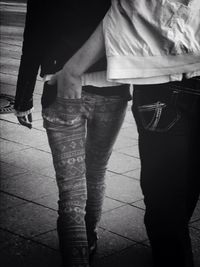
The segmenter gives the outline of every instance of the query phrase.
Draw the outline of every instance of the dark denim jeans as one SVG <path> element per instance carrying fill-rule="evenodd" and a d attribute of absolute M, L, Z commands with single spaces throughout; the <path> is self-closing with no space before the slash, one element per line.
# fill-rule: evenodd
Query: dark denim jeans
<path fill-rule="evenodd" d="M 132 110 L 137 124 L 139 135 L 139 147 L 141 162 L 141 185 L 146 206 L 145 223 L 148 235 L 151 244 L 154 260 L 155 267 L 193 267 L 193 259 L 190 239 L 188 225 L 198 199 L 200 190 L 200 170 L 199 166 L 200 162 L 199 154 L 200 148 L 200 78 L 197 77 L 192 79 L 155 85 L 142 85 L 134 87 Z"/>
<path fill-rule="evenodd" d="M 59 190 L 58 231 L 60 243 L 60 247 L 64 262 L 67 266 L 74 267 L 82 267 L 89 266 L 88 259 L 88 245 L 96 236 L 96 230 L 101 216 L 105 187 L 105 174 L 108 161 L 115 141 L 125 116 L 127 104 L 127 99 L 117 96 L 109 96 L 105 97 L 87 93 L 83 93 L 82 99 L 64 99 L 58 98 L 49 107 L 43 108 L 44 127 L 46 128 L 49 142 L 51 148 L 56 175 L 57 182 Z"/>

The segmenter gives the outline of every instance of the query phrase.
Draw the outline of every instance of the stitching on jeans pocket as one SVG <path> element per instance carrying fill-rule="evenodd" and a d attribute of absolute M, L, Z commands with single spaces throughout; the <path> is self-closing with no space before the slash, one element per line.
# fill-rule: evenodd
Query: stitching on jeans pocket
<path fill-rule="evenodd" d="M 158 101 L 159 102 L 153 103 L 155 104 L 145 105 L 139 106 L 138 108 L 140 119 L 144 128 L 145 129 L 150 131 L 161 132 L 165 132 L 171 129 L 180 118 L 182 116 L 175 109 L 168 106 L 164 103 L 162 103 Z"/>
<path fill-rule="evenodd" d="M 81 114 L 77 114 L 72 116 L 68 115 L 70 116 L 60 116 L 54 113 L 49 113 L 43 112 L 42 115 L 44 120 L 45 120 L 50 123 L 61 125 L 66 125 L 70 126 L 74 125 L 79 122 L 80 122 L 82 117 Z"/>
<path fill-rule="evenodd" d="M 180 86 L 179 89 L 176 87 L 173 88 L 173 93 L 172 98 L 175 94 L 176 95 L 176 99 L 175 102 L 173 102 L 174 105 L 178 110 L 187 111 L 191 114 L 194 112 L 195 112 L 196 108 L 198 108 L 200 101 L 200 95 L 198 91 L 196 90 L 186 90 L 189 88 L 183 88 L 183 90 Z M 173 101 L 173 98 L 172 99 Z"/>
<path fill-rule="evenodd" d="M 62 99 L 60 103 L 59 100 L 54 102 L 51 106 L 42 110 L 42 114 L 43 118 L 47 122 L 59 125 L 66 125 L 71 126 L 81 121 L 83 113 L 83 108 L 82 101 L 72 101 L 69 99 L 70 101 L 64 101 L 64 103 Z"/>
<path fill-rule="evenodd" d="M 138 110 L 140 114 L 141 120 L 144 128 L 149 130 L 154 131 L 157 126 L 160 119 L 161 114 L 162 112 L 162 108 L 165 107 L 165 104 L 160 102 L 156 102 L 156 103 L 145 105 L 140 106 L 139 105 Z"/>

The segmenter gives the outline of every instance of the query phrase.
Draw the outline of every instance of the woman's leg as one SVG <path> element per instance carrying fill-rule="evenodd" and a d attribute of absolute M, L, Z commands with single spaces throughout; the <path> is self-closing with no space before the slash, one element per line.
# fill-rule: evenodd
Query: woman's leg
<path fill-rule="evenodd" d="M 53 162 L 56 174 L 56 178 L 59 191 L 59 205 L 57 226 L 60 244 L 60 248 L 64 266 L 71 267 L 88 267 L 88 250 L 87 237 L 85 223 L 85 210 L 87 195 L 85 172 L 85 120 L 82 115 L 82 100 L 70 99 L 57 99 L 50 107 L 43 109 L 44 126 L 47 132 L 50 147 L 52 152 Z"/>
<path fill-rule="evenodd" d="M 113 146 L 123 122 L 125 115 L 127 105 L 127 101 L 120 97 L 105 97 L 94 95 L 90 95 L 90 98 L 93 98 L 93 106 L 90 110 L 90 115 L 88 119 L 87 128 L 86 155 L 86 170 L 87 190 L 88 196 L 86 210 L 86 223 L 87 229 L 89 246 L 93 242 L 96 237 L 96 229 L 100 220 L 101 216 L 105 187 L 105 174 L 107 166 L 108 161 L 112 152 Z"/>
<path fill-rule="evenodd" d="M 145 204 L 146 204 L 145 223 L 152 248 L 155 266 L 186 267 L 193 267 L 192 251 L 188 226 L 189 221 L 198 199 L 200 189 L 198 159 L 198 152 L 200 148 L 199 141 L 199 129 L 200 83 L 192 81 L 173 83 L 163 85 L 141 86 L 135 88 L 133 100 L 133 112 L 137 123 L 139 134 L 139 146 L 141 162 L 141 186 L 143 191 Z"/>

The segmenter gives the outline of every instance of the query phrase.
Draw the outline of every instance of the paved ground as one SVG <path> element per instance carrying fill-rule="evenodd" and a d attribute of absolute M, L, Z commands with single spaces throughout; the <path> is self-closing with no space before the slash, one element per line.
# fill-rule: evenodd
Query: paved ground
<path fill-rule="evenodd" d="M 59 266 L 60 262 L 56 229 L 57 207 L 57 190 L 55 182 L 51 156 L 42 124 L 40 100 L 42 87 L 42 83 L 39 77 L 34 95 L 34 125 L 32 130 L 26 129 L 18 124 L 13 114 L 1 114 L 0 119 L 1 132 L 0 137 L 0 162 L 1 166 L 0 209 L 0 262 L 2 267 L 44 267 Z M 129 108 L 122 129 L 115 145 L 113 153 L 109 163 L 106 182 L 107 186 L 103 214 L 99 231 L 100 237 L 98 251 L 94 263 L 94 267 L 146 267 L 151 266 L 151 253 L 143 222 L 144 209 L 143 198 L 139 184 L 140 161 L 138 154 L 136 128 Z M 7 3 L 0 1 L 1 17 L 1 56 L 0 65 L 1 93 L 5 94 L 14 95 L 20 55 L 25 11 L 25 4 L 19 4 Z M 196 267 L 200 265 L 200 205 L 198 205 L 190 224 Z"/>

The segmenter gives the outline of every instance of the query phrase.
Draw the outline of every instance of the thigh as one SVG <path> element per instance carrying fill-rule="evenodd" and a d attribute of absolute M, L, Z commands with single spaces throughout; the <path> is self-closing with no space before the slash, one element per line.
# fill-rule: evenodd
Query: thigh
<path fill-rule="evenodd" d="M 77 176 L 79 179 L 79 186 L 85 185 L 85 176 L 84 178 L 85 170 L 85 120 L 82 114 L 82 100 L 78 99 L 61 99 L 57 98 L 48 108 L 43 108 L 42 113 L 44 122 L 44 126 L 47 132 L 49 143 L 52 153 L 54 166 L 55 168 L 57 181 L 59 189 L 59 193 L 62 193 L 64 191 L 74 189 L 74 184 L 77 183 Z"/>
<path fill-rule="evenodd" d="M 125 115 L 127 106 L 127 101 L 120 97 L 103 97 L 99 96 L 96 100 L 95 105 L 91 119 L 88 120 L 87 125 L 86 159 L 89 166 L 96 162 L 99 164 L 106 164 L 112 151 L 112 148 L 117 137 L 120 129 L 124 120 Z"/>
<path fill-rule="evenodd" d="M 171 211 L 177 212 L 181 207 L 185 207 L 185 212 L 188 212 L 187 207 L 192 210 L 194 204 L 198 198 L 199 190 L 199 170 L 198 166 L 199 162 L 198 155 L 199 147 L 199 131 L 200 115 L 199 111 L 200 103 L 200 85 L 199 81 L 189 80 L 186 82 L 178 82 L 161 85 L 138 87 L 135 92 L 133 100 L 133 112 L 136 120 L 139 133 L 139 147 L 141 162 L 141 183 L 144 195 L 148 203 L 154 203 L 154 206 L 161 207 L 164 211 L 164 206 L 171 207 Z"/>

